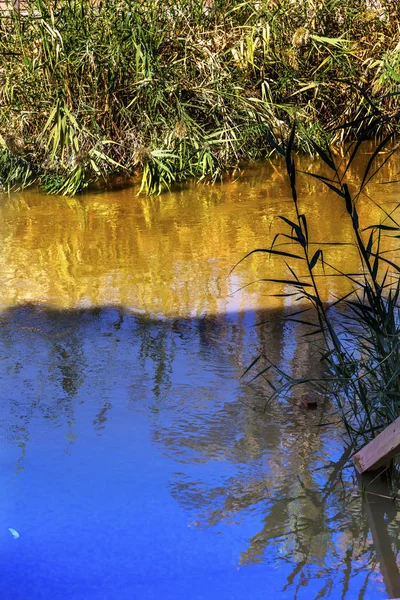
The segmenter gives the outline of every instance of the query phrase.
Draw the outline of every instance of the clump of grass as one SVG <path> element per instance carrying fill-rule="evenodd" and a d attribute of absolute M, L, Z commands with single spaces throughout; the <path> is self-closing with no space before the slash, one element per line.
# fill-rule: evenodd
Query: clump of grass
<path fill-rule="evenodd" d="M 391 144 L 383 162 L 377 166 L 377 157 L 392 142 L 393 132 L 389 132 L 376 147 L 369 160 L 357 190 L 352 192 L 346 180 L 346 174 L 371 126 L 364 123 L 364 128 L 357 141 L 349 147 L 345 164 L 338 164 L 329 147 L 325 148 L 310 139 L 311 144 L 332 175 L 309 174 L 335 193 L 347 214 L 353 231 L 353 244 L 359 254 L 360 272 L 356 273 L 341 272 L 326 259 L 326 245 L 315 246 L 309 235 L 307 216 L 301 212 L 296 187 L 296 168 L 293 154 L 294 126 L 285 147 L 272 139 L 277 151 L 285 158 L 296 218 L 292 220 L 283 215 L 279 217 L 286 228 L 274 238 L 270 247 L 251 252 L 280 255 L 286 262 L 290 275 L 282 280 L 262 280 L 280 282 L 290 289 L 284 295 L 291 296 L 294 302 L 305 302 L 306 306 L 293 311 L 285 318 L 290 322 L 300 323 L 309 327 L 308 336 L 315 340 L 315 355 L 325 366 L 326 375 L 322 378 L 294 378 L 270 361 L 264 350 L 254 360 L 248 370 L 257 369 L 256 377 L 269 373 L 275 376 L 268 380 L 273 390 L 269 400 L 284 397 L 297 386 L 307 383 L 332 398 L 354 448 L 358 449 L 373 438 L 400 415 L 400 267 L 383 246 L 383 237 L 400 238 L 400 224 L 396 218 L 396 209 L 390 212 L 382 208 L 382 222 L 374 224 L 360 222 L 357 207 L 357 201 L 367 185 L 385 163 L 397 152 L 398 146 Z M 329 273 L 344 278 L 350 285 L 351 291 L 329 303 L 323 302 L 320 291 L 320 276 L 330 277 Z M 260 358 L 267 362 L 260 370 Z M 290 252 L 285 246 L 290 243 Z"/>
<path fill-rule="evenodd" d="M 12 188 L 17 185 L 28 186 L 32 184 L 35 180 L 35 169 L 26 159 L 26 158 L 15 153 L 10 152 L 6 147 L 0 148 L 0 186 L 4 189 L 10 190 Z"/>
<path fill-rule="evenodd" d="M 20 161 L 20 177 L 6 176 L 8 183 L 25 185 L 33 179 L 49 191 L 73 195 L 94 181 L 115 173 L 142 173 L 141 191 L 152 194 L 188 177 L 213 178 L 244 160 L 264 159 L 272 150 L 265 133 L 287 132 L 289 122 L 295 117 L 303 124 L 296 137 L 297 146 L 312 151 L 308 138 L 311 131 L 314 136 L 329 128 L 331 141 L 345 139 L 351 130 L 335 129 L 341 118 L 354 122 L 352 132 L 360 127 L 360 118 L 374 118 L 376 102 L 385 93 L 384 107 L 387 112 L 396 110 L 400 52 L 396 44 L 399 21 L 386 0 L 369 13 L 358 0 L 330 1 L 316 4 L 285 0 L 278 3 L 231 0 L 120 0 L 57 0 L 31 0 L 21 12 L 3 12 L 0 22 L 0 129 L 8 153 Z M 376 101 L 370 102 L 355 87 L 372 90 Z"/>

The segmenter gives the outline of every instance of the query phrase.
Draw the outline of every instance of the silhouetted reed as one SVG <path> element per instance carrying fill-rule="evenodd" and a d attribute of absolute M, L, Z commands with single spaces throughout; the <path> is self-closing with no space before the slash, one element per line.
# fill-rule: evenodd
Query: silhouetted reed
<path fill-rule="evenodd" d="M 382 205 L 382 221 L 378 223 L 361 223 L 357 209 L 357 201 L 367 185 L 380 169 L 397 151 L 398 147 L 393 140 L 394 130 L 389 132 L 379 143 L 370 157 L 357 189 L 353 192 L 346 181 L 346 175 L 360 148 L 362 141 L 368 136 L 370 124 L 365 124 L 356 142 L 347 149 L 345 162 L 339 162 L 329 147 L 323 147 L 311 139 L 312 146 L 330 172 L 330 176 L 308 173 L 336 195 L 336 202 L 341 202 L 351 225 L 354 246 L 358 252 L 360 268 L 358 274 L 340 271 L 326 259 L 328 243 L 317 245 L 310 239 L 307 216 L 301 212 L 296 183 L 296 170 L 293 145 L 296 130 L 294 125 L 286 145 L 273 140 L 274 147 L 285 159 L 296 217 L 290 220 L 285 214 L 280 217 L 285 228 L 273 240 L 270 247 L 257 249 L 250 253 L 279 254 L 286 263 L 281 269 L 290 274 L 280 279 L 264 279 L 285 285 L 285 296 L 302 305 L 285 317 L 290 322 L 300 323 L 309 329 L 308 337 L 314 340 L 316 359 L 324 364 L 325 375 L 320 378 L 294 378 L 268 359 L 268 353 L 263 349 L 246 371 L 256 370 L 255 377 L 267 376 L 272 389 L 270 400 L 282 398 L 297 386 L 306 384 L 332 399 L 355 449 L 360 447 L 373 438 L 400 415 L 400 267 L 395 258 L 384 245 L 385 238 L 400 238 L 400 225 L 396 218 L 396 208 L 388 213 Z M 329 278 L 332 274 L 348 281 L 350 291 L 328 303 L 322 300 L 320 289 L 321 276 Z M 385 148 L 385 157 L 376 163 Z"/>

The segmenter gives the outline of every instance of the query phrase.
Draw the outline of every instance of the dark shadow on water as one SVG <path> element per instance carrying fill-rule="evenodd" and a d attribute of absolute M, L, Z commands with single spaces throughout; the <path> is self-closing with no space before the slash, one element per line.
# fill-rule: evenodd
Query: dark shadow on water
<path fill-rule="evenodd" d="M 315 375 L 323 373 L 310 345 L 301 341 L 301 326 L 284 324 L 281 313 L 241 313 L 186 319 L 158 320 L 131 313 L 117 307 L 62 311 L 26 304 L 0 314 L 1 438 L 7 449 L 4 470 L 23 479 L 35 466 L 39 444 L 48 438 L 55 453 L 63 456 L 60 468 L 68 470 L 75 454 L 83 460 L 105 444 L 117 444 L 123 458 L 111 453 L 101 470 L 117 472 L 122 463 L 138 461 L 157 477 L 156 459 L 169 476 L 157 493 L 176 502 L 186 522 L 188 542 L 201 531 L 235 539 L 233 559 L 239 569 L 260 564 L 274 571 L 275 588 L 282 598 L 383 598 L 400 594 L 398 564 L 400 545 L 397 533 L 399 521 L 395 505 L 371 503 L 370 497 L 363 503 L 341 428 L 320 426 L 332 419 L 333 410 L 328 401 L 322 401 L 317 411 L 307 412 L 294 402 L 265 404 L 267 385 L 261 378 L 249 385 L 239 379 L 260 344 L 267 348 L 271 359 L 300 376 L 307 374 L 312 366 Z M 141 520 L 152 520 L 151 498 L 143 487 L 136 501 L 144 507 Z M 136 443 L 114 441 L 126 437 Z M 140 448 L 140 459 L 131 448 Z M 262 320 L 262 327 L 252 326 Z"/>

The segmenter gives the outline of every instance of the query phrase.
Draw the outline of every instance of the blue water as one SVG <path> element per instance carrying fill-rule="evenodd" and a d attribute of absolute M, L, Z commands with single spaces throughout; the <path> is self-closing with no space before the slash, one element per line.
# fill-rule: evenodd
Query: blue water
<path fill-rule="evenodd" d="M 116 600 L 131 599 L 212 600 L 346 598 L 374 599 L 388 598 L 353 470 L 348 463 L 341 431 L 331 427 L 317 427 L 331 412 L 329 405 L 309 414 L 292 405 L 273 404 L 264 410 L 265 389 L 259 382 L 247 385 L 239 378 L 259 342 L 260 331 L 252 326 L 257 316 L 235 314 L 203 319 L 160 321 L 148 319 L 111 308 L 65 312 L 29 306 L 9 310 L 0 316 L 0 457 L 0 598 L 8 600 Z M 298 367 L 308 358 L 301 355 L 294 332 L 285 331 L 278 316 L 271 315 L 263 336 L 272 336 L 276 355 Z M 397 524 L 393 521 L 388 531 L 397 545 Z M 21 536 L 15 540 L 7 528 L 14 528 Z M 335 471 L 335 463 L 341 459 L 344 469 Z"/>

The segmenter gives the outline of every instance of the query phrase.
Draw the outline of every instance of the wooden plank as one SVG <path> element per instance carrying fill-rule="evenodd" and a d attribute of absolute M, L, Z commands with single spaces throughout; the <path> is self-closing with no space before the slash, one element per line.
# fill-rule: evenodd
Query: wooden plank
<path fill-rule="evenodd" d="M 374 471 L 381 467 L 389 465 L 392 458 L 396 455 L 400 453 L 400 416 L 373 440 L 353 456 L 353 461 L 357 469 L 360 474 L 366 471 Z"/>

